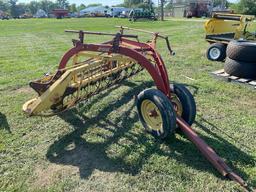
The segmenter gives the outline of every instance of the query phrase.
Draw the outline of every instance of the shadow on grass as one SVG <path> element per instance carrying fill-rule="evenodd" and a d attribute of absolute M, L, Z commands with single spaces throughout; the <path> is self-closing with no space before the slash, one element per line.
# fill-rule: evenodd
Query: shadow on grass
<path fill-rule="evenodd" d="M 252 167 L 256 165 L 256 159 L 252 156 L 240 149 L 214 132 L 212 130 L 214 129 L 221 133 L 222 135 L 226 135 L 228 138 L 233 140 L 238 144 L 239 144 L 245 148 L 249 151 L 251 151 L 250 147 L 238 141 L 232 136 L 226 133 L 226 132 L 210 122 L 201 117 L 198 117 L 200 121 L 196 121 L 194 124 L 200 128 L 206 133 L 212 136 L 213 138 L 206 137 L 202 137 L 209 145 L 210 146 L 214 146 L 214 149 L 216 152 L 218 154 L 226 160 L 231 168 L 245 179 L 248 179 L 248 175 L 247 175 L 242 171 L 237 169 L 237 168 L 233 165 L 237 163 L 243 165 L 250 166 Z M 256 183 L 256 180 L 252 181 Z"/>
<path fill-rule="evenodd" d="M 178 140 L 171 138 L 167 141 L 157 141 L 152 137 L 147 134 L 139 133 L 134 130 L 139 119 L 135 110 L 134 102 L 128 105 L 132 100 L 140 91 L 153 85 L 151 81 L 137 84 L 126 81 L 122 84 L 131 88 L 125 93 L 115 102 L 99 110 L 96 116 L 89 118 L 84 115 L 87 109 L 73 109 L 61 115 L 61 118 L 73 126 L 75 130 L 56 141 L 49 147 L 47 154 L 49 161 L 54 163 L 79 167 L 80 178 L 86 178 L 90 176 L 95 169 L 107 172 L 122 172 L 134 175 L 138 174 L 143 166 L 154 153 L 160 156 L 166 156 L 175 159 L 179 162 L 199 170 L 214 173 L 218 178 L 220 175 L 202 156 L 195 146 L 191 142 L 182 139 Z M 214 138 L 205 138 L 208 143 L 218 147 L 218 150 L 222 150 L 221 155 L 230 162 L 238 162 L 244 165 L 251 163 L 253 159 L 230 143 L 216 135 L 213 134 Z M 88 133 L 88 129 L 95 126 L 108 132 L 108 134 L 95 133 L 103 140 L 96 142 L 91 141 L 83 136 Z M 89 102 L 89 107 L 111 93 L 113 88 L 101 94 L 93 100 Z M 113 111 L 117 112 L 115 119 L 111 119 L 107 116 Z M 167 146 L 170 150 L 161 150 L 162 143 Z M 127 161 L 128 156 L 134 156 L 134 161 Z M 113 145 L 117 148 L 123 148 L 122 152 L 118 152 Z M 129 141 L 127 145 L 119 140 L 124 140 Z M 200 121 L 196 124 L 200 127 Z M 122 109 L 120 113 L 117 109 Z M 123 106 L 127 107 L 125 110 Z"/>
<path fill-rule="evenodd" d="M 201 116 L 198 116 L 199 121 L 195 121 L 197 122 L 193 123 L 202 129 L 207 133 L 211 135 L 212 135 L 220 140 L 224 140 L 222 138 L 217 135 L 217 134 L 213 132 L 213 130 L 217 131 L 223 135 L 224 135 L 231 140 L 232 140 L 239 145 L 248 152 L 252 153 L 253 151 L 252 147 L 251 147 L 243 142 L 239 140 L 229 133 L 225 131 L 225 129 L 217 127 L 217 126 L 205 119 Z"/>
<path fill-rule="evenodd" d="M 4 129 L 10 133 L 11 133 L 9 124 L 8 123 L 6 116 L 0 112 L 0 128 L 3 129 Z"/>

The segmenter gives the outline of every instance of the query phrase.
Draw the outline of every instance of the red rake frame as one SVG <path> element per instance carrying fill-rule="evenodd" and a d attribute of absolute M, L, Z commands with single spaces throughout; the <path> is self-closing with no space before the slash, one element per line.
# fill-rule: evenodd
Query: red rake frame
<path fill-rule="evenodd" d="M 115 53 L 127 56 L 137 61 L 142 67 L 146 69 L 152 78 L 157 88 L 165 94 L 169 99 L 171 95 L 170 84 L 168 74 L 163 60 L 158 52 L 157 53 L 156 47 L 157 39 L 160 38 L 165 39 L 168 50 L 171 55 L 175 55 L 171 47 L 167 36 L 163 36 L 158 33 L 151 32 L 139 29 L 130 28 L 121 26 L 117 26 L 120 28 L 120 33 L 115 34 L 95 32 L 66 30 L 66 32 L 77 33 L 79 34 L 79 41 L 73 40 L 75 46 L 65 53 L 59 64 L 59 69 L 65 68 L 70 58 L 81 51 L 89 51 L 107 53 Z M 249 190 L 246 182 L 229 168 L 222 158 L 219 157 L 214 150 L 203 141 L 198 135 L 182 118 L 177 116 L 177 123 L 181 129 L 183 133 L 187 136 L 190 141 L 196 145 L 203 155 L 222 175 L 231 179 L 239 183 L 244 189 Z M 84 44 L 84 34 L 103 35 L 107 35 L 116 37 L 111 41 L 106 42 L 102 44 Z M 130 30 L 142 32 L 151 34 L 153 36 L 152 40 L 148 43 L 143 43 L 138 41 L 138 36 L 134 35 L 128 35 L 124 34 L 124 30 Z M 150 62 L 146 56 L 147 55 L 151 55 L 154 60 L 155 65 Z M 130 39 L 132 38 L 137 40 L 135 41 Z"/>
<path fill-rule="evenodd" d="M 128 28 L 121 27 L 121 32 L 116 34 L 102 33 L 95 32 L 81 31 L 66 30 L 66 32 L 77 33 L 79 34 L 79 41 L 73 40 L 75 46 L 65 53 L 60 62 L 58 70 L 64 69 L 71 58 L 77 54 L 82 51 L 88 51 L 106 53 L 110 54 L 115 53 L 123 55 L 133 59 L 137 61 L 142 67 L 146 69 L 151 76 L 154 81 L 157 88 L 163 92 L 166 96 L 170 97 L 170 91 L 168 75 L 167 71 L 164 64 L 163 60 L 160 55 L 156 50 L 156 42 L 158 37 L 166 39 L 167 45 L 169 50 L 171 54 L 174 54 L 170 47 L 169 42 L 167 37 L 162 36 L 155 32 L 153 39 L 150 43 L 142 43 L 138 41 L 138 40 L 138 36 L 134 35 L 124 35 L 123 32 L 124 29 L 132 29 Z M 84 44 L 84 34 L 105 35 L 115 36 L 115 38 L 111 41 L 106 42 L 102 44 Z M 151 55 L 154 60 L 156 65 L 152 64 L 145 55 L 145 51 L 147 55 Z M 137 39 L 137 41 L 131 40 L 127 38 L 133 38 Z"/>
<path fill-rule="evenodd" d="M 170 54 L 172 55 L 176 54 L 172 50 L 169 42 L 168 37 L 160 35 L 161 34 L 142 30 L 119 26 L 121 32 L 114 34 L 97 32 L 81 31 L 67 30 L 66 32 L 76 33 L 79 34 L 79 40 L 73 40 L 74 47 L 67 51 L 62 58 L 59 64 L 58 71 L 63 71 L 67 66 L 69 60 L 73 57 L 80 52 L 85 51 L 101 53 L 108 54 L 119 54 L 130 58 L 134 60 L 145 69 L 146 69 L 152 78 L 158 90 L 164 93 L 170 100 L 172 93 L 169 86 L 170 84 L 168 74 L 163 60 L 159 54 L 156 49 L 156 45 L 158 38 L 164 39 L 166 42 L 167 48 Z M 230 169 L 224 161 L 224 160 L 217 155 L 214 150 L 205 143 L 197 134 L 182 118 L 177 115 L 176 121 L 179 127 L 192 143 L 194 143 L 204 156 L 223 176 L 228 177 L 233 180 L 239 183 L 243 187 L 248 190 L 250 190 L 244 180 Z M 113 36 L 113 40 L 100 44 L 90 44 L 84 43 L 85 34 Z M 153 37 L 151 41 L 147 43 L 140 42 L 137 35 L 132 35 L 124 34 L 124 30 L 132 30 L 151 34 Z"/>

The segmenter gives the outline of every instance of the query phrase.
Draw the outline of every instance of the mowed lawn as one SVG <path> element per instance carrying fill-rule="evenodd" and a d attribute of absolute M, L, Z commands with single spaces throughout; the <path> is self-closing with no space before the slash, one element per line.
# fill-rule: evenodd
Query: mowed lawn
<path fill-rule="evenodd" d="M 73 109 L 58 116 L 50 117 L 27 117 L 21 110 L 23 103 L 37 95 L 28 86 L 29 81 L 39 78 L 46 72 L 55 70 L 61 57 L 72 45 L 71 41 L 76 35 L 64 33 L 64 29 L 91 30 L 110 32 L 116 32 L 115 25 L 123 25 L 160 32 L 170 36 L 171 44 L 176 53 L 175 57 L 170 57 L 163 42 L 159 42 L 158 48 L 165 61 L 171 81 L 187 84 L 189 89 L 193 92 L 197 105 L 197 118 L 193 127 L 206 142 L 215 149 L 222 158 L 252 186 L 256 187 L 256 89 L 219 80 L 210 75 L 210 72 L 223 68 L 223 63 L 211 62 L 206 59 L 205 52 L 208 46 L 204 39 L 203 21 L 171 20 L 163 22 L 141 22 L 131 23 L 126 19 L 89 18 L 91 19 L 37 19 L 0 21 L 0 191 L 132 191 L 243 191 L 236 183 L 222 177 L 200 153 L 197 149 L 185 136 L 177 134 L 167 141 L 160 141 L 145 133 L 139 120 L 134 100 L 134 96 L 144 89 L 154 86 L 151 78 L 145 71 L 119 85 L 115 86 Z M 90 42 L 101 42 L 109 39 L 109 37 L 89 36 L 85 38 Z M 150 39 L 147 35 L 142 35 L 142 40 Z"/>

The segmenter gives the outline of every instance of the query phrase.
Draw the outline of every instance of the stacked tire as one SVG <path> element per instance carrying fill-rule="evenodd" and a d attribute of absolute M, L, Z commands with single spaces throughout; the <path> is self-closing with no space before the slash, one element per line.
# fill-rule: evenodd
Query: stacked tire
<path fill-rule="evenodd" d="M 240 40 L 236 41 L 232 41 L 228 44 L 226 52 L 227 57 L 226 58 L 224 68 L 225 72 L 233 76 L 236 76 L 241 78 L 256 79 L 256 42 L 251 42 Z"/>

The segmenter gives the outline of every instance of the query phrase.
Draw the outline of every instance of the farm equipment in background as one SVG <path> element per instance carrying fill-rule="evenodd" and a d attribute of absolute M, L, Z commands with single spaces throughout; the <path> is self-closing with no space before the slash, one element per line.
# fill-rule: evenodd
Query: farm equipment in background
<path fill-rule="evenodd" d="M 0 19 L 5 20 L 9 20 L 10 18 L 9 14 L 6 13 L 0 10 Z"/>
<path fill-rule="evenodd" d="M 146 10 L 136 9 L 132 9 L 129 14 L 129 19 L 130 21 L 134 21 L 134 22 L 138 20 L 138 19 L 142 19 L 157 20 L 157 18 L 154 11 L 152 10 Z"/>
<path fill-rule="evenodd" d="M 129 16 L 129 20 L 131 21 L 135 21 L 139 19 L 146 19 L 153 20 L 157 20 L 157 17 L 156 17 L 153 5 L 153 2 L 150 0 L 145 0 L 144 3 L 144 8 L 135 8 L 130 11 Z"/>
<path fill-rule="evenodd" d="M 251 24 L 251 23 L 255 18 L 254 16 L 248 15 L 230 14 L 220 13 L 217 13 L 213 14 L 212 18 L 205 23 L 205 27 L 206 35 L 205 39 L 211 44 L 206 53 L 208 59 L 214 61 L 223 61 L 226 57 L 226 48 L 228 43 L 233 40 L 241 40 L 256 41 L 256 34 L 248 31 L 251 31 L 249 30 L 248 30 Z"/>
<path fill-rule="evenodd" d="M 61 19 L 68 16 L 69 11 L 66 9 L 54 9 L 52 10 L 52 14 L 54 14 L 57 19 Z"/>
<path fill-rule="evenodd" d="M 163 139 L 175 133 L 175 130 L 179 129 L 187 136 L 190 141 L 194 143 L 204 156 L 222 175 L 235 181 L 245 188 L 248 187 L 244 180 L 232 171 L 226 164 L 197 134 L 191 127 L 195 119 L 196 113 L 196 107 L 194 99 L 192 95 L 186 87 L 176 84 L 170 84 L 168 74 L 164 62 L 162 58 L 156 49 L 156 44 L 158 39 L 164 39 L 170 55 L 174 55 L 167 36 L 160 35 L 159 33 L 150 32 L 143 30 L 119 26 L 120 31 L 115 34 L 96 32 L 67 30 L 66 32 L 79 34 L 79 40 L 73 40 L 74 47 L 65 53 L 60 62 L 57 72 L 54 74 L 49 74 L 29 84 L 38 93 L 37 97 L 26 102 L 23 106 L 23 111 L 31 116 L 36 115 L 55 115 L 72 108 L 78 103 L 86 100 L 106 89 L 138 73 L 144 69 L 151 75 L 156 87 L 144 90 L 137 96 L 136 103 L 140 119 L 145 129 L 154 136 Z M 95 44 L 89 44 L 84 42 L 84 35 L 97 35 L 114 36 L 111 40 L 103 43 Z M 125 34 L 125 30 L 132 30 L 151 34 L 154 37 L 149 41 L 145 43 L 139 41 L 138 35 Z"/>
<path fill-rule="evenodd" d="M 213 7 L 213 2 L 209 0 L 206 0 L 202 1 L 190 1 L 188 4 L 188 6 L 184 13 L 184 16 L 187 18 L 198 17 L 196 18 L 203 17 L 208 17 L 210 15 L 212 7 Z"/>

